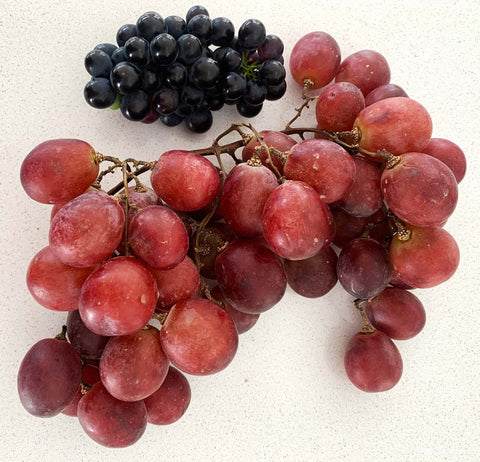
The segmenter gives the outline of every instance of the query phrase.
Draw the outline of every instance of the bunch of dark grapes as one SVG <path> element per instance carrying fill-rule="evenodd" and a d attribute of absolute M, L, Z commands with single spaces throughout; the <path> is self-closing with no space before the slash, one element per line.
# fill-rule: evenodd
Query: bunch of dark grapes
<path fill-rule="evenodd" d="M 282 97 L 286 91 L 285 70 L 282 57 L 284 45 L 277 35 L 266 35 L 265 26 L 258 19 L 248 19 L 241 25 L 236 36 L 234 24 L 225 17 L 211 19 L 207 10 L 201 6 L 194 6 L 188 11 L 185 19 L 178 16 L 169 16 L 165 18 L 154 12 L 148 12 L 140 16 L 135 24 L 125 24 L 118 30 L 116 39 L 118 46 L 108 43 L 99 44 L 85 57 L 85 68 L 92 77 L 85 87 L 84 94 L 86 101 L 95 108 L 119 108 L 128 120 L 151 123 L 159 119 L 167 126 L 174 126 L 183 122 L 192 132 L 205 133 L 213 123 L 212 111 L 219 111 L 225 104 L 235 105 L 241 116 L 253 117 L 259 114 L 265 100 L 276 100 Z"/>
<path fill-rule="evenodd" d="M 97 153 L 87 142 L 73 139 L 49 140 L 34 148 L 22 163 L 21 182 L 30 198 L 53 206 L 48 245 L 37 253 L 27 271 L 27 285 L 35 300 L 50 310 L 69 312 L 65 328 L 58 338 L 40 340 L 27 353 L 19 369 L 18 390 L 23 405 L 33 416 L 76 415 L 87 434 L 102 446 L 123 447 L 137 442 L 148 423 L 169 424 L 182 417 L 190 401 L 190 388 L 183 373 L 203 376 L 219 372 L 229 365 L 238 350 L 238 336 L 252 328 L 261 314 L 279 303 L 289 285 L 296 293 L 313 299 L 327 294 L 338 282 L 354 299 L 361 326 L 345 348 L 345 370 L 352 383 L 365 392 L 387 391 L 398 383 L 404 370 L 401 355 L 393 340 L 407 340 L 422 331 L 426 317 L 424 307 L 411 289 L 431 288 L 451 278 L 459 263 L 459 249 L 453 237 L 443 227 L 457 206 L 458 184 L 464 176 L 467 162 L 461 149 L 448 139 L 432 138 L 432 121 L 426 109 L 390 81 L 390 68 L 382 55 L 369 49 L 355 53 L 341 62 L 339 46 L 329 34 L 314 31 L 299 40 L 291 53 L 291 75 L 304 89 L 304 108 L 315 98 L 318 127 L 293 129 L 292 125 L 303 109 L 280 131 L 259 131 L 249 124 L 234 124 L 217 137 L 212 146 L 194 151 L 174 150 L 163 153 L 155 162 L 119 159 Z M 191 60 L 187 84 L 182 87 L 183 96 L 207 95 L 212 68 L 237 55 L 234 47 L 219 46 L 216 60 L 197 56 L 184 42 L 192 37 L 179 32 L 175 44 L 183 62 Z M 247 21 L 240 30 L 237 41 L 245 51 L 256 47 L 260 58 L 272 57 L 256 21 Z M 147 14 L 133 27 L 146 35 L 152 45 L 164 39 L 154 15 Z M 201 32 L 209 17 L 195 9 L 186 27 L 205 40 L 209 33 Z M 181 94 L 170 86 L 158 91 L 152 102 L 166 106 Z M 107 193 L 101 190 L 101 179 L 118 170 L 124 179 Z M 269 66 L 277 68 L 276 59 L 266 59 L 257 71 L 262 83 L 271 82 Z M 127 114 L 140 106 L 125 106 L 139 96 L 139 92 L 124 94 L 121 104 Z M 139 69 L 129 61 L 122 61 L 111 71 L 114 83 L 118 69 Z M 236 165 L 228 172 L 223 168 L 222 155 L 232 158 Z M 186 69 L 178 57 L 165 70 Z M 241 138 L 223 145 L 223 138 L 235 131 Z M 171 33 L 183 21 L 164 20 Z M 238 105 L 247 104 L 254 90 L 246 91 Z M 139 177 L 149 171 L 151 188 L 144 185 Z M 308 88 L 324 88 L 318 96 L 308 96 Z M 123 51 L 130 55 L 129 37 Z M 191 122 L 195 109 L 184 117 Z M 214 155 L 218 168 L 207 158 Z"/>

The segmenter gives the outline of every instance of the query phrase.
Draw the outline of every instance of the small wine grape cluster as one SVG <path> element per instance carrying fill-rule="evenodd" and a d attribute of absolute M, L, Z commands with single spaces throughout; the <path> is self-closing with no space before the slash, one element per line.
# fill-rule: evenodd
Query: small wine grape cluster
<path fill-rule="evenodd" d="M 266 35 L 265 26 L 257 19 L 248 19 L 242 24 L 235 37 L 235 27 L 229 19 L 222 17 L 211 19 L 207 10 L 201 6 L 194 6 L 187 12 L 186 19 L 178 16 L 169 16 L 165 18 L 154 12 L 148 12 L 140 16 L 135 24 L 125 24 L 118 30 L 116 39 L 118 46 L 107 43 L 98 44 L 85 58 L 85 68 L 92 77 L 84 89 L 84 95 L 87 102 L 95 108 L 120 108 L 122 114 L 129 120 L 151 123 L 159 119 L 167 126 L 175 126 L 184 121 L 186 126 L 194 132 L 202 133 L 208 131 L 213 122 L 212 111 L 220 110 L 226 104 L 235 105 L 240 115 L 247 117 L 259 115 L 265 100 L 276 100 L 282 97 L 286 91 L 285 70 L 283 63 L 283 43 L 277 35 Z"/>
<path fill-rule="evenodd" d="M 426 109 L 390 81 L 390 71 L 384 56 L 369 50 L 354 53 L 341 63 L 339 46 L 328 33 L 314 32 L 301 38 L 293 49 L 290 61 L 292 76 L 303 88 L 303 104 L 283 131 L 258 131 L 249 123 L 234 123 L 205 149 L 168 151 L 152 162 L 101 155 L 84 141 L 73 139 L 49 140 L 32 149 L 21 166 L 21 183 L 30 198 L 53 206 L 48 245 L 33 258 L 27 272 L 27 285 L 34 298 L 48 309 L 68 312 L 66 325 L 57 338 L 40 340 L 28 351 L 19 369 L 18 390 L 22 404 L 34 416 L 52 416 L 61 412 L 76 416 L 89 437 L 108 447 L 125 447 L 139 440 L 148 422 L 161 425 L 174 422 L 184 414 L 190 401 L 190 387 L 183 373 L 203 376 L 221 371 L 234 359 L 240 335 L 253 327 L 262 313 L 278 304 L 289 285 L 297 294 L 314 299 L 325 295 L 338 283 L 355 298 L 353 303 L 361 316 L 361 330 L 350 340 L 345 353 L 345 370 L 352 383 L 365 392 L 384 392 L 399 383 L 403 369 L 401 355 L 393 340 L 407 340 L 422 331 L 426 318 L 423 304 L 409 289 L 437 286 L 453 275 L 460 261 L 456 240 L 442 227 L 454 211 L 466 164 L 462 150 L 451 141 L 432 137 L 432 121 Z M 314 100 L 318 127 L 297 128 L 291 126 Z M 104 176 L 119 172 L 123 179 L 107 193 L 100 188 Z M 223 160 L 226 154 L 236 165 L 227 173 Z M 149 171 L 151 188 L 144 185 L 139 177 Z M 309 89 L 324 87 L 319 95 L 309 96 Z M 240 138 L 226 143 L 224 137 L 238 134 Z"/>

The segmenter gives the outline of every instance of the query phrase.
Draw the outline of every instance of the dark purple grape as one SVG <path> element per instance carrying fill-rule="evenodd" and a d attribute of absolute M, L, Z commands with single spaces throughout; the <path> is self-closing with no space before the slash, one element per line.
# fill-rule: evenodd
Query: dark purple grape
<path fill-rule="evenodd" d="M 186 15 L 186 19 L 187 23 L 195 16 L 199 14 L 209 16 L 209 14 L 206 8 L 200 5 L 196 5 L 191 7 L 188 11 Z"/>
<path fill-rule="evenodd" d="M 179 96 L 177 90 L 167 88 L 163 88 L 156 93 L 153 99 L 153 104 L 157 112 L 163 115 L 167 115 L 173 113 L 177 108 L 179 104 Z"/>
<path fill-rule="evenodd" d="M 114 67 L 110 75 L 110 80 L 113 87 L 120 94 L 125 95 L 136 92 L 141 87 L 142 81 L 142 74 L 139 68 L 134 64 L 127 62 L 121 62 Z"/>
<path fill-rule="evenodd" d="M 230 47 L 220 47 L 215 50 L 213 54 L 214 58 L 218 63 L 223 73 L 231 72 L 235 72 L 239 70 L 241 66 L 242 62 L 242 58 L 239 52 Z"/>
<path fill-rule="evenodd" d="M 174 37 L 167 33 L 163 33 L 156 36 L 150 43 L 150 50 L 152 61 L 158 66 L 167 66 L 173 63 L 177 57 L 178 52 L 177 43 Z"/>
<path fill-rule="evenodd" d="M 199 58 L 191 65 L 190 70 L 189 81 L 199 88 L 204 89 L 212 88 L 217 84 L 220 73 L 220 67 L 216 61 L 210 58 Z M 194 17 L 197 18 L 198 16 Z"/>
<path fill-rule="evenodd" d="M 278 36 L 272 34 L 266 36 L 264 41 L 258 49 L 258 54 L 261 60 L 264 61 L 281 58 L 284 50 L 284 45 L 282 41 Z"/>
<path fill-rule="evenodd" d="M 264 41 L 266 37 L 266 32 L 265 27 L 261 21 L 254 19 L 247 19 L 241 26 L 238 32 L 238 44 L 242 49 L 249 50 L 254 50 L 260 47 Z"/>
<path fill-rule="evenodd" d="M 165 24 L 163 18 L 158 13 L 154 12 L 147 12 L 140 16 L 137 21 L 136 26 L 139 35 L 148 41 L 150 41 L 159 34 L 165 31 Z"/>
<path fill-rule="evenodd" d="M 152 93 L 156 91 L 159 87 L 161 83 L 160 77 L 155 67 L 151 65 L 142 70 L 142 89 L 148 93 Z"/>
<path fill-rule="evenodd" d="M 112 67 L 112 62 L 110 56 L 105 52 L 99 49 L 94 49 L 87 54 L 84 61 L 84 64 L 87 71 L 92 77 L 99 77 L 108 78 L 110 74 Z"/>
<path fill-rule="evenodd" d="M 123 47 L 126 41 L 132 37 L 133 37 L 137 36 L 137 29 L 136 25 L 132 24 L 125 24 L 118 29 L 116 37 L 116 40 L 119 47 Z"/>
<path fill-rule="evenodd" d="M 133 37 L 128 39 L 124 45 L 125 55 L 129 62 L 133 63 L 140 67 L 144 67 L 149 63 L 150 59 L 149 43 L 146 39 L 139 37 Z"/>
<path fill-rule="evenodd" d="M 238 113 L 244 117 L 248 117 L 249 118 L 254 117 L 260 113 L 263 107 L 263 104 L 256 105 L 252 105 L 248 104 L 245 100 L 241 99 L 236 105 L 236 106 Z"/>
<path fill-rule="evenodd" d="M 181 94 L 181 100 L 186 104 L 192 106 L 198 106 L 202 101 L 204 97 L 204 91 L 189 85 L 185 85 L 182 89 Z"/>
<path fill-rule="evenodd" d="M 272 86 L 281 84 L 285 80 L 286 74 L 285 68 L 279 61 L 275 60 L 268 60 L 263 63 L 259 69 L 259 74 L 258 72 L 259 79 L 263 81 L 267 86 Z"/>
<path fill-rule="evenodd" d="M 220 46 L 220 47 L 230 45 L 234 36 L 235 30 L 233 23 L 228 19 L 224 17 L 219 17 L 212 20 L 212 34 L 210 37 L 210 41 L 213 45 Z"/>
<path fill-rule="evenodd" d="M 202 55 L 202 46 L 201 42 L 198 38 L 191 34 L 184 34 L 177 39 L 178 55 L 177 59 L 182 63 L 188 65 L 192 63 Z"/>
<path fill-rule="evenodd" d="M 235 72 L 229 72 L 225 77 L 224 83 L 225 95 L 225 102 L 228 104 L 233 104 L 237 102 L 242 97 L 246 90 L 247 83 L 246 78 L 242 75 Z"/>
<path fill-rule="evenodd" d="M 278 100 L 279 99 L 284 96 L 285 92 L 286 94 L 287 84 L 285 80 L 284 81 L 277 85 L 269 86 L 267 86 L 267 92 L 266 99 L 270 101 Z"/>
<path fill-rule="evenodd" d="M 203 133 L 207 131 L 211 128 L 213 121 L 213 116 L 209 110 L 197 110 L 188 114 L 185 118 L 185 123 L 188 129 L 196 133 Z"/>
<path fill-rule="evenodd" d="M 386 251 L 377 241 L 367 238 L 358 238 L 351 241 L 343 247 L 338 259 L 337 266 L 337 274 L 340 282 L 346 291 L 355 297 L 362 299 L 368 299 L 377 295 L 388 285 L 392 272 L 389 257 Z"/>
<path fill-rule="evenodd" d="M 48 338 L 39 341 L 28 351 L 21 363 L 17 379 L 17 384 L 20 400 L 23 406 L 30 414 L 41 417 L 49 417 L 59 414 L 74 398 L 80 383 L 82 372 L 82 362 L 78 353 L 67 341 Z"/>
<path fill-rule="evenodd" d="M 124 47 L 123 46 L 118 48 L 113 52 L 111 56 L 111 60 L 113 65 L 114 66 L 122 62 L 127 61 L 127 60 Z"/>
<path fill-rule="evenodd" d="M 186 32 L 186 23 L 184 19 L 179 16 L 172 15 L 165 18 L 164 22 L 168 33 L 176 39 L 176 40 L 182 35 Z"/>
<path fill-rule="evenodd" d="M 187 80 L 187 70 L 185 66 L 177 62 L 175 62 L 166 68 L 164 75 L 164 77 L 169 85 L 175 89 L 179 89 L 184 86 Z"/>
<path fill-rule="evenodd" d="M 252 79 L 247 82 L 247 86 L 246 91 L 243 97 L 244 101 L 251 106 L 256 106 L 261 104 L 265 101 L 267 93 L 267 86 L 258 80 L 256 79 Z"/>
<path fill-rule="evenodd" d="M 75 310 L 68 313 L 66 324 L 67 328 L 67 336 L 69 341 L 82 358 L 99 360 L 104 348 L 110 338 L 107 336 L 102 336 L 95 333 L 88 329 L 82 320 L 80 316 L 79 310 Z"/>
<path fill-rule="evenodd" d="M 96 45 L 94 49 L 97 49 L 102 51 L 109 55 L 111 57 L 112 53 L 117 50 L 117 46 L 113 44 L 109 43 L 102 43 L 97 45 Z"/>
<path fill-rule="evenodd" d="M 105 78 L 92 78 L 86 85 L 84 89 L 84 95 L 85 99 L 89 105 L 95 108 L 102 109 L 110 107 L 114 102 L 116 98 L 116 93 L 111 84 L 109 80 Z"/>
<path fill-rule="evenodd" d="M 183 122 L 184 121 L 184 117 L 182 117 L 176 114 L 176 113 L 160 116 L 160 119 L 163 124 L 170 127 L 176 126 Z"/>
<path fill-rule="evenodd" d="M 187 32 L 199 38 L 202 43 L 206 43 L 209 39 L 212 33 L 212 24 L 211 20 L 208 15 L 201 14 L 197 14 L 188 21 L 187 26 Z"/>
<path fill-rule="evenodd" d="M 140 121 L 145 118 L 148 114 L 150 110 L 150 101 L 148 95 L 144 91 L 140 90 L 140 91 L 126 95 L 122 97 L 120 105 L 120 109 L 125 118 L 132 121 Z"/>

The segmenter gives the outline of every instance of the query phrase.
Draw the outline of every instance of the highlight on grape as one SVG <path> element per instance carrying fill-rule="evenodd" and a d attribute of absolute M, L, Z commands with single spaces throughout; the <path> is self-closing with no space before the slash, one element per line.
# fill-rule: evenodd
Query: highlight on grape
<path fill-rule="evenodd" d="M 457 206 L 458 184 L 465 174 L 466 162 L 462 149 L 448 139 L 432 138 L 432 121 L 426 109 L 390 80 L 389 64 L 380 53 L 364 49 L 342 60 L 338 43 L 327 32 L 311 32 L 300 39 L 291 52 L 290 73 L 303 90 L 303 103 L 283 129 L 257 130 L 251 123 L 233 123 L 207 147 L 191 151 L 179 149 L 166 152 L 153 162 L 136 159 L 121 160 L 98 152 L 84 140 L 54 139 L 41 143 L 25 157 L 20 174 L 24 189 L 33 200 L 52 205 L 49 244 L 34 256 L 27 271 L 27 287 L 39 305 L 67 316 L 57 337 L 40 340 L 26 353 L 18 372 L 18 393 L 23 407 L 34 416 L 47 417 L 61 413 L 78 418 L 83 429 L 95 442 L 108 447 L 125 447 L 137 442 L 148 424 L 169 425 L 184 416 L 192 393 L 186 374 L 202 376 L 217 373 L 233 362 L 241 334 L 253 328 L 261 314 L 279 304 L 288 286 L 301 296 L 317 299 L 339 284 L 352 296 L 352 307 L 359 312 L 359 328 L 348 344 L 344 358 L 345 372 L 353 385 L 366 392 L 385 392 L 399 383 L 404 366 L 396 341 L 415 337 L 426 324 L 426 310 L 412 289 L 438 286 L 453 275 L 459 263 L 459 249 L 453 237 L 443 227 Z M 93 76 L 87 96 L 104 87 L 121 92 L 123 112 L 132 115 L 136 109 L 151 123 L 151 114 L 126 97 L 136 88 L 141 57 L 164 65 L 171 84 L 153 103 L 165 106 L 180 84 L 195 91 L 209 92 L 211 68 L 235 61 L 244 52 L 255 52 L 264 63 L 258 70 L 261 80 L 275 86 L 283 45 L 276 36 L 267 36 L 259 20 L 245 21 L 238 34 L 237 50 L 232 47 L 233 25 L 225 18 L 210 19 L 204 7 L 196 6 L 183 18 L 146 13 L 133 25 L 121 26 L 117 36 L 118 46 L 99 45 L 85 61 Z M 317 127 L 296 126 L 302 114 L 314 102 Z M 216 46 L 218 63 L 200 53 L 208 42 Z M 119 183 L 107 191 L 101 185 L 106 176 L 118 173 Z M 251 78 L 243 104 L 261 92 Z M 117 97 L 106 93 L 90 99 L 99 107 Z M 227 72 L 225 102 L 235 92 Z M 144 73 L 142 79 L 153 83 L 156 75 Z M 229 171 L 224 167 L 226 156 L 235 164 Z M 98 74 L 99 69 L 110 74 L 110 81 Z"/>

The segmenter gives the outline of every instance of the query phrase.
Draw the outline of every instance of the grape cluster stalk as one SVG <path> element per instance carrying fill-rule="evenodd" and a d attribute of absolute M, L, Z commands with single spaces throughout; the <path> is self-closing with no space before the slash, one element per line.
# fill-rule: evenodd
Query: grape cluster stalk
<path fill-rule="evenodd" d="M 339 284 L 353 297 L 353 305 L 359 314 L 359 331 L 350 339 L 343 358 L 348 379 L 365 393 L 389 390 L 400 381 L 404 365 L 396 341 L 410 339 L 422 331 L 426 321 L 425 308 L 411 289 L 433 287 L 451 278 L 459 264 L 459 249 L 454 239 L 443 227 L 455 208 L 467 161 L 461 149 L 448 139 L 432 138 L 432 121 L 426 109 L 390 81 L 390 71 L 384 56 L 366 49 L 341 60 L 338 43 L 326 32 L 311 32 L 300 39 L 291 52 L 290 73 L 303 89 L 303 101 L 283 130 L 257 130 L 251 123 L 233 123 L 206 148 L 190 151 L 178 149 L 166 152 L 153 162 L 102 155 L 84 141 L 73 139 L 48 140 L 34 148 L 25 159 L 20 171 L 23 188 L 32 199 L 53 205 L 48 245 L 34 257 L 27 271 L 27 286 L 37 302 L 50 310 L 68 312 L 64 329 L 56 338 L 39 340 L 26 354 L 18 373 L 18 392 L 24 408 L 33 415 L 44 417 L 62 413 L 76 417 L 91 439 L 107 447 L 128 447 L 140 438 L 148 424 L 165 425 L 177 421 L 186 412 L 192 395 L 186 374 L 203 376 L 219 372 L 229 365 L 237 352 L 239 335 L 253 328 L 262 313 L 277 306 L 288 287 L 303 297 L 319 298 Z M 304 110 L 314 103 L 318 127 L 294 127 Z M 122 179 L 107 192 L 102 189 L 103 178 L 117 173 Z M 227 172 L 225 156 L 235 165 Z M 150 187 L 142 180 L 149 172 Z"/>

